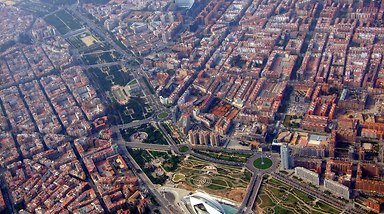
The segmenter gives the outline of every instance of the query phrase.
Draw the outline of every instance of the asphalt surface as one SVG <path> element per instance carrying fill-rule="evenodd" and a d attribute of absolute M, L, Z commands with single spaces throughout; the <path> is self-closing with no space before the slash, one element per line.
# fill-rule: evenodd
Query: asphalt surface
<path fill-rule="evenodd" d="M 327 203 L 328 204 L 340 209 L 341 210 L 343 210 L 350 205 L 334 197 L 331 197 L 322 192 L 317 189 L 315 189 L 306 184 L 304 184 L 298 181 L 288 178 L 285 176 L 279 173 L 273 173 L 272 176 L 286 184 L 304 192 Z M 351 207 L 350 207 L 347 212 L 348 213 L 357 214 L 361 214 L 366 213 L 366 211 L 359 209 Z"/>
<path fill-rule="evenodd" d="M 108 63 L 103 63 L 99 64 L 87 65 L 82 66 L 83 69 L 97 68 L 101 68 L 106 66 L 108 67 L 116 65 L 121 65 L 121 62 L 110 62 Z"/>
<path fill-rule="evenodd" d="M 156 188 L 150 180 L 146 175 L 147 174 L 143 173 L 140 167 L 134 159 L 129 153 L 127 150 L 126 145 L 125 143 L 119 142 L 118 144 L 119 148 L 129 160 L 130 164 L 131 162 L 133 166 L 133 168 L 140 179 L 144 183 L 147 188 L 155 197 L 160 206 L 163 211 L 163 213 L 182 213 L 182 210 L 181 210 L 176 206 L 161 195 L 156 189 Z"/>
<path fill-rule="evenodd" d="M 249 169 L 253 174 L 250 184 L 249 184 L 247 192 L 240 209 L 239 213 L 252 213 L 252 209 L 262 182 L 262 178 L 264 174 L 271 174 L 281 181 L 318 198 L 331 205 L 343 209 L 347 204 L 341 201 L 332 199 L 322 193 L 303 186 L 302 184 L 275 173 L 274 174 L 280 159 L 276 156 L 272 156 L 268 157 L 274 162 L 271 168 L 264 170 L 255 169 L 252 162 L 262 155 L 256 152 L 246 163 L 242 163 L 220 160 L 196 153 L 189 149 L 189 151 L 183 154 L 189 154 L 214 163 L 236 166 L 243 166 Z M 118 138 L 117 143 L 122 151 L 132 164 L 135 171 L 139 177 L 145 184 L 150 192 L 156 197 L 164 213 L 183 213 L 180 209 L 172 203 L 167 200 L 157 191 L 155 187 L 146 175 L 142 172 L 138 173 L 141 169 L 127 150 L 127 145 L 129 148 L 152 149 L 166 151 L 172 150 L 179 153 L 179 145 L 176 144 L 173 139 L 164 128 L 162 124 L 158 123 L 159 127 L 170 145 L 160 145 L 126 142 L 123 141 L 121 136 L 120 129 L 126 129 L 161 120 L 157 118 L 148 118 L 146 119 L 132 122 L 127 124 L 112 126 L 112 131 L 118 134 Z M 72 6 L 67 8 L 77 17 L 86 24 L 92 31 L 96 33 L 110 45 L 121 55 L 123 60 L 133 60 L 138 61 L 135 57 L 129 54 L 118 45 L 114 41 L 110 34 L 101 26 L 99 26 L 80 12 L 76 10 L 76 6 Z M 149 104 L 154 111 L 154 115 L 163 112 L 170 113 L 169 109 L 164 107 L 156 96 L 150 92 L 150 89 L 140 81 L 138 82 L 143 90 Z M 140 69 L 135 69 L 130 71 L 135 78 L 140 80 L 144 71 Z M 358 209 L 354 208 L 349 208 L 350 213 L 365 213 Z M 236 150 L 236 152 L 245 153 L 249 154 L 249 151 Z M 197 148 L 195 149 L 213 149 L 203 147 Z M 104 64 L 99 66 L 106 66 Z"/>
<path fill-rule="evenodd" d="M 126 144 L 124 145 L 128 147 L 128 148 L 137 149 L 147 149 L 161 151 L 168 151 L 172 150 L 171 146 L 167 145 L 151 144 L 135 142 L 129 142 L 121 141 L 118 143 L 122 144 Z"/>

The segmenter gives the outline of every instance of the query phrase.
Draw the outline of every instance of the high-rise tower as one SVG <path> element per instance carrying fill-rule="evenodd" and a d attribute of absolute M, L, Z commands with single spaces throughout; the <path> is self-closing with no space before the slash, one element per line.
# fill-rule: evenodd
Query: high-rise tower
<path fill-rule="evenodd" d="M 281 168 L 282 170 L 289 169 L 291 164 L 290 163 L 291 160 L 290 155 L 289 148 L 287 144 L 283 144 L 280 149 L 281 163 Z"/>

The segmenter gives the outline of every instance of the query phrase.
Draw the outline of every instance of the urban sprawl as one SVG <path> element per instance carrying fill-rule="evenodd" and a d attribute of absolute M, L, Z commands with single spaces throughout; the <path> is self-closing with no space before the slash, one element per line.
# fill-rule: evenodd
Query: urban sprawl
<path fill-rule="evenodd" d="M 156 213 L 173 214 L 299 213 L 384 213 L 384 0 L 350 0 L 55 0 L 0 0 L 0 213 Z"/>

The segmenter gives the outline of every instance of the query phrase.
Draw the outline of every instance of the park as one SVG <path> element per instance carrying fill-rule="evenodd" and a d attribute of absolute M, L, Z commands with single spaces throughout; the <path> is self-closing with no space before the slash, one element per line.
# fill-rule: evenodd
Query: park
<path fill-rule="evenodd" d="M 289 186 L 277 180 L 271 176 L 265 176 L 262 185 L 261 189 L 256 201 L 255 209 L 256 213 L 321 213 L 340 213 L 341 211 L 299 190 Z"/>

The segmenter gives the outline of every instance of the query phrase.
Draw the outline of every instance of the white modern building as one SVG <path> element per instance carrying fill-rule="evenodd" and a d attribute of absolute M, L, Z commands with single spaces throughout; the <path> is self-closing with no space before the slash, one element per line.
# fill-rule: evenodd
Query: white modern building
<path fill-rule="evenodd" d="M 189 200 L 192 211 L 196 214 L 224 214 L 226 213 L 222 205 L 217 201 L 213 198 L 207 194 L 201 193 L 202 192 L 198 192 L 186 197 L 189 199 Z"/>
<path fill-rule="evenodd" d="M 345 199 L 350 199 L 350 191 L 348 187 L 336 181 L 331 180 L 327 179 L 325 179 L 324 182 L 324 188 L 328 190 L 333 194 L 344 198 Z"/>
<path fill-rule="evenodd" d="M 295 167 L 295 176 L 313 184 L 317 186 L 319 186 L 320 182 L 319 174 L 317 173 L 302 167 Z"/>
<path fill-rule="evenodd" d="M 175 2 L 178 7 L 191 8 L 193 5 L 195 1 L 193 0 L 175 0 Z"/>

